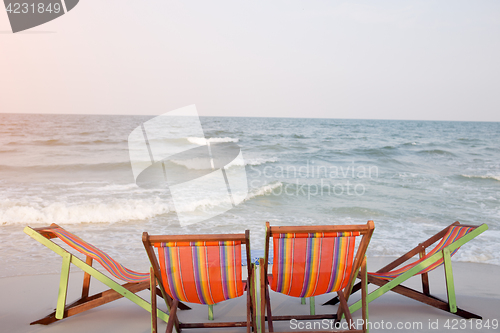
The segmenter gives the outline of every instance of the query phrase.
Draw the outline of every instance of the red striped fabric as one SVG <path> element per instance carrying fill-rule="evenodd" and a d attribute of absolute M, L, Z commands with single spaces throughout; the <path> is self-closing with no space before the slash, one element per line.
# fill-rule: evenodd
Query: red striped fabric
<path fill-rule="evenodd" d="M 139 273 L 128 269 L 110 257 L 109 255 L 90 244 L 84 241 L 75 235 L 61 228 L 42 229 L 43 232 L 51 233 L 56 236 L 68 245 L 77 251 L 98 261 L 110 274 L 119 279 L 128 282 L 133 283 L 147 281 L 149 280 L 149 273 Z"/>
<path fill-rule="evenodd" d="M 185 302 L 204 304 L 213 304 L 243 295 L 241 252 L 241 241 L 223 241 L 221 242 L 177 242 L 161 243 L 157 245 L 162 282 L 166 292 L 174 299 Z"/>
<path fill-rule="evenodd" d="M 369 275 L 383 279 L 387 280 L 391 280 L 397 277 L 406 272 L 421 262 L 442 250 L 471 231 L 475 229 L 475 227 L 469 227 L 463 226 L 457 225 L 459 226 L 451 226 L 447 232 L 435 248 L 434 248 L 428 253 L 423 257 L 416 261 L 403 267 L 389 272 L 381 273 L 373 272 L 375 273 L 368 273 Z M 417 273 L 414 275 L 422 274 L 433 270 L 443 264 L 443 259 L 438 260 L 438 261 Z M 453 256 L 458 250 L 458 248 L 450 254 Z"/>
<path fill-rule="evenodd" d="M 355 251 L 356 236 L 360 236 L 360 232 L 344 232 L 340 233 L 296 233 L 277 234 L 273 236 L 273 277 L 270 281 L 271 290 L 295 297 L 310 297 L 340 290 L 347 286 L 352 269 Z"/>

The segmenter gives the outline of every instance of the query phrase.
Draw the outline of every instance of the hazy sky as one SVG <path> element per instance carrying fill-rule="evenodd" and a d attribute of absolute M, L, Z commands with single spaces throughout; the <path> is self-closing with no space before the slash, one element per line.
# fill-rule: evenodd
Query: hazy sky
<path fill-rule="evenodd" d="M 185 105 L 196 104 L 200 115 L 236 116 L 349 118 L 500 121 L 500 1 L 315 1 L 178 0 L 81 0 L 72 11 L 53 21 L 22 33 L 12 34 L 5 9 L 0 9 L 0 112 L 13 113 L 160 114 Z"/>

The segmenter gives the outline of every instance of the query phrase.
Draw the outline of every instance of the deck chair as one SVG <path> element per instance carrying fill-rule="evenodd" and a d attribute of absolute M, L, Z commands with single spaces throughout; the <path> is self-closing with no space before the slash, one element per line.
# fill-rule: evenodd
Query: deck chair
<path fill-rule="evenodd" d="M 115 261 L 109 255 L 55 224 L 49 226 L 38 228 L 25 227 L 24 232 L 62 257 L 63 261 L 60 279 L 59 291 L 56 310 L 42 319 L 30 323 L 48 325 L 58 320 L 69 317 L 82 312 L 124 297 L 130 300 L 151 313 L 151 304 L 135 294 L 139 291 L 150 288 L 150 274 L 134 272 Z M 70 267 L 71 263 L 85 271 L 83 282 L 81 298 L 66 306 L 66 300 Z M 89 296 L 90 281 L 92 276 L 112 289 L 93 295 Z M 86 257 L 84 262 L 50 239 L 58 238 L 66 244 Z M 121 285 L 91 266 L 94 260 L 98 261 L 114 278 L 127 282 Z M 168 322 L 168 315 L 158 309 L 157 316 Z M 161 293 L 155 286 L 152 290 Z M 183 303 L 183 309 L 189 309 Z"/>
<path fill-rule="evenodd" d="M 467 319 L 473 318 L 482 319 L 479 315 L 474 314 L 457 307 L 451 261 L 451 257 L 457 252 L 460 247 L 489 228 L 485 223 L 479 226 L 461 224 L 457 221 L 417 246 L 402 256 L 376 272 L 368 274 L 368 282 L 380 287 L 367 295 L 367 301 L 371 302 L 390 290 L 416 300 Z M 429 286 L 428 273 L 443 264 L 446 282 L 448 299 L 445 301 L 431 295 Z M 422 293 L 400 284 L 416 275 L 421 275 L 422 283 Z M 416 261 L 399 268 L 404 263 L 418 254 L 420 258 Z M 350 307 L 351 311 L 357 311 L 361 305 L 358 301 Z M 339 300 L 335 298 L 323 304 L 336 304 Z M 435 247 L 426 254 L 426 249 L 438 241 Z M 352 292 L 357 292 L 360 288 L 359 284 L 353 287 Z"/>
<path fill-rule="evenodd" d="M 260 322 L 261 330 L 265 333 L 265 313 L 267 308 L 267 319 L 269 332 L 274 332 L 273 321 L 280 320 L 306 320 L 333 319 L 335 323 L 339 323 L 344 315 L 349 324 L 350 332 L 366 332 L 368 313 L 366 303 L 363 301 L 363 311 L 362 315 L 364 322 L 362 329 L 355 329 L 352 317 L 347 304 L 351 288 L 359 272 L 361 280 L 362 292 L 362 301 L 366 296 L 366 262 L 365 253 L 374 229 L 374 221 L 368 221 L 366 225 L 305 226 L 272 227 L 266 221 L 265 257 L 260 259 L 261 273 L 261 287 Z M 269 287 L 276 292 L 299 298 L 310 298 L 310 315 L 290 316 L 276 316 L 272 314 Z M 341 303 L 336 314 L 316 315 L 314 305 L 314 296 L 336 291 Z M 269 248 L 270 238 L 273 238 L 273 260 L 272 275 L 267 275 L 267 264 L 269 256 Z M 359 241 L 356 251 L 356 240 Z"/>
<path fill-rule="evenodd" d="M 184 328 L 246 327 L 248 333 L 252 330 L 256 333 L 256 324 L 255 299 L 256 295 L 254 265 L 250 259 L 250 251 L 249 230 L 243 234 L 172 235 L 153 236 L 144 231 L 143 236 L 143 242 L 151 263 L 151 285 L 158 284 L 169 309 L 170 316 L 167 325 L 166 332 L 170 333 L 175 328 L 178 333 Z M 235 298 L 243 295 L 245 288 L 247 293 L 247 320 L 239 322 L 210 322 L 188 323 L 180 322 L 177 315 L 177 310 L 181 302 L 204 304 L 209 306 L 209 321 L 213 321 L 213 305 L 226 300 Z M 246 283 L 242 279 L 242 271 L 241 248 L 242 243 L 246 248 L 248 276 Z M 157 320 L 154 310 L 152 316 L 152 332 L 157 332 Z M 156 309 L 156 295 L 152 293 L 151 305 Z"/>

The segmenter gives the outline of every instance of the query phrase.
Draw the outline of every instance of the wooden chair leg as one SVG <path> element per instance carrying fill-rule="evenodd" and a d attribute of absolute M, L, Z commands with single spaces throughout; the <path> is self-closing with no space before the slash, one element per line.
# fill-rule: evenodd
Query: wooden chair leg
<path fill-rule="evenodd" d="M 268 279 L 266 275 L 266 272 L 264 268 L 265 263 L 264 262 L 264 258 L 260 258 L 259 262 L 260 268 L 260 326 L 261 332 L 266 332 L 265 328 L 266 316 L 266 309 L 267 307 L 267 312 L 268 332 L 274 332 L 273 326 L 271 306 L 269 292 Z"/>
<path fill-rule="evenodd" d="M 449 312 L 449 303 L 439 299 L 431 295 L 428 296 L 418 291 L 404 286 L 400 284 L 392 288 L 391 291 L 415 300 L 442 310 Z M 482 319 L 482 317 L 478 315 L 457 307 L 457 311 L 455 314 L 463 318 L 468 319 Z M 369 282 L 378 286 L 381 287 L 389 283 L 390 282 L 380 279 L 376 278 L 372 276 L 368 275 Z M 368 297 L 369 302 L 372 302 L 369 299 L 369 294 Z"/>
<path fill-rule="evenodd" d="M 353 321 L 351 313 L 349 310 L 344 294 L 342 290 L 341 289 L 338 293 L 339 301 L 340 303 L 339 308 L 337 313 L 337 317 L 340 322 L 341 319 L 343 314 L 344 314 L 350 328 L 353 324 Z"/>
<path fill-rule="evenodd" d="M 179 302 L 179 307 L 178 305 L 179 310 L 191 310 L 191 307 L 190 307 L 184 303 L 183 302 Z M 164 298 L 162 292 L 160 288 L 156 287 L 156 293 L 158 297 Z"/>
<path fill-rule="evenodd" d="M 91 275 L 85 271 L 84 276 L 82 290 L 82 294 L 81 298 L 84 299 L 86 299 L 87 298 L 89 294 L 90 283 Z M 86 263 L 87 265 L 92 266 L 93 262 L 93 258 L 88 256 L 86 258 Z"/>
<path fill-rule="evenodd" d="M 182 332 L 181 331 L 181 330 L 177 316 L 173 316 L 176 318 L 171 317 L 171 312 L 174 306 L 174 302 L 176 305 L 176 310 L 181 307 L 179 306 L 184 303 L 174 300 L 165 292 L 165 291 L 162 284 L 158 283 L 162 297 L 164 300 L 166 304 L 169 311 L 168 323 L 171 319 L 173 320 L 173 324 L 177 332 L 178 333 Z M 188 307 L 188 309 L 192 309 L 190 308 Z"/>
<path fill-rule="evenodd" d="M 339 303 L 339 301 L 338 296 L 336 296 L 321 305 L 335 305 Z M 361 282 L 360 282 L 356 284 L 355 284 L 351 291 L 351 294 L 353 294 L 361 289 Z"/>
<path fill-rule="evenodd" d="M 178 302 L 177 300 L 173 300 L 171 309 L 170 310 L 169 319 L 167 324 L 166 333 L 172 333 L 174 326 L 176 326 L 177 333 L 180 333 L 180 328 L 177 327 L 178 326 L 178 322 L 176 313 L 178 308 Z"/>
<path fill-rule="evenodd" d="M 248 272 L 249 275 L 246 282 L 247 302 L 247 333 L 251 333 L 252 332 L 257 333 L 256 310 L 256 298 L 257 294 L 256 287 L 256 267 L 255 263 L 249 263 L 249 267 Z"/>
<path fill-rule="evenodd" d="M 152 309 L 151 310 L 151 331 L 152 333 L 156 333 L 157 331 L 157 306 L 156 299 L 157 301 L 156 292 L 156 280 L 153 268 L 151 266 L 150 271 L 150 285 L 151 305 Z"/>
<path fill-rule="evenodd" d="M 65 307 L 63 318 L 66 318 L 74 315 L 113 301 L 124 297 L 114 290 L 110 288 L 109 290 L 95 294 L 84 299 L 81 298 L 70 304 Z M 149 287 L 150 281 L 135 283 L 127 283 L 121 286 L 134 294 Z M 41 319 L 40 319 L 29 324 L 32 325 L 37 324 L 48 325 L 59 320 L 55 318 L 56 311 Z"/>

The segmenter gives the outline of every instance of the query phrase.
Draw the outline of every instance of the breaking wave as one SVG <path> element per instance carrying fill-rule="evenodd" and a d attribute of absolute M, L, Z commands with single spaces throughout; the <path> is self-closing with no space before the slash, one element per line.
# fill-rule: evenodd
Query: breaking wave
<path fill-rule="evenodd" d="M 207 141 L 210 142 L 218 142 L 216 143 L 225 142 L 238 142 L 239 140 L 240 139 L 227 137 L 221 138 L 207 138 L 209 139 L 198 137 L 188 137 L 187 140 L 191 143 L 201 145 L 205 145 Z"/>
<path fill-rule="evenodd" d="M 180 165 L 192 170 L 199 170 L 206 169 L 206 159 L 202 158 L 195 158 L 191 159 L 181 160 L 176 160 L 172 159 L 170 161 L 178 165 Z M 252 159 L 243 159 L 244 163 L 239 159 L 233 160 L 230 165 L 230 167 L 239 166 L 256 166 L 268 163 L 274 163 L 278 161 L 278 158 L 268 158 L 270 159 L 262 158 L 256 158 Z"/>
<path fill-rule="evenodd" d="M 54 223 L 61 224 L 96 223 L 110 223 L 122 221 L 139 220 L 147 219 L 170 212 L 168 202 L 164 201 L 157 197 L 149 200 L 141 199 L 114 199 L 108 202 L 100 202 L 86 201 L 75 204 L 64 202 L 43 203 L 29 202 L 25 200 L 13 201 L 6 199 L 0 201 L 0 224 L 47 224 Z"/>
<path fill-rule="evenodd" d="M 500 181 L 500 176 L 484 175 L 463 175 L 462 173 L 461 177 L 473 179 L 490 179 Z"/>

